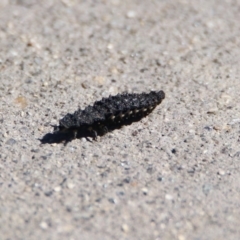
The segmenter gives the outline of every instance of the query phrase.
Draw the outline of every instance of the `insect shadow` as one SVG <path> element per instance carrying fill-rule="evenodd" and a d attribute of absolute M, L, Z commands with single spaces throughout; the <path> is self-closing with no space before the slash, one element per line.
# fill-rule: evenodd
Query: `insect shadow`
<path fill-rule="evenodd" d="M 88 141 L 93 142 L 93 140 L 97 140 L 93 137 L 93 133 L 89 131 L 86 129 L 81 129 L 81 131 L 77 131 L 77 135 L 74 137 L 73 131 L 69 130 L 70 131 L 55 131 L 52 133 L 48 133 L 44 135 L 42 139 L 38 139 L 40 140 L 42 144 L 65 143 L 63 144 L 66 145 L 73 140 L 76 139 L 86 138 L 87 140 Z M 132 123 L 137 122 L 143 117 L 141 116 L 137 116 L 129 120 L 126 119 L 120 123 L 111 124 L 107 123 L 106 124 L 104 130 L 96 129 L 97 131 L 97 136 L 102 136 L 113 131 L 117 129 L 120 129 L 123 125 L 128 126 L 126 125 L 131 125 Z M 57 126 L 53 126 L 54 128 Z"/>
<path fill-rule="evenodd" d="M 72 137 L 71 136 L 71 135 L 67 133 L 63 133 L 60 132 L 56 133 L 48 133 L 44 135 L 42 139 L 39 139 L 42 144 L 50 144 L 55 143 L 70 142 Z"/>
<path fill-rule="evenodd" d="M 72 132 L 67 132 L 55 131 L 57 132 L 49 133 L 45 134 L 42 139 L 39 139 L 42 144 L 47 144 L 60 143 L 64 143 L 66 145 L 74 139 L 73 136 Z M 78 132 L 76 138 L 78 139 L 85 138 L 89 141 L 90 141 L 89 138 L 92 137 L 90 133 L 86 131 L 80 131 L 82 132 Z"/>

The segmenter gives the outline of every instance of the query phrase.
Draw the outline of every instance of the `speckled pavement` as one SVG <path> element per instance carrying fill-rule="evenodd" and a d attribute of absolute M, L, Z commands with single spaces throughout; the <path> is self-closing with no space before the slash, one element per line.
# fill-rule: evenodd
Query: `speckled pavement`
<path fill-rule="evenodd" d="M 79 1 L 75 0 L 0 0 L 0 179 L 0 240 L 11 240 L 41 239 L 50 240 L 60 239 L 79 240 L 133 240 L 137 239 L 150 240 L 175 239 L 179 240 L 240 239 L 240 104 L 240 0 L 152 0 L 148 1 L 140 0 Z M 124 92 L 147 92 L 153 90 L 163 90 L 166 94 L 165 100 L 147 117 L 138 122 L 107 134 L 96 141 L 84 138 L 74 140 L 66 145 L 57 142 L 41 144 L 40 139 L 53 132 L 53 127 L 65 114 L 87 106 L 104 97 Z"/>

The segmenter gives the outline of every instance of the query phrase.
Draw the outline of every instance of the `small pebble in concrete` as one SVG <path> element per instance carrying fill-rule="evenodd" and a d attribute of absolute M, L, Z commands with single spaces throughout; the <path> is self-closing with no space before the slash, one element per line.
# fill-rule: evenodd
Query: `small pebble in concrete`
<path fill-rule="evenodd" d="M 43 221 L 43 222 L 40 223 L 40 227 L 43 229 L 47 229 L 48 228 L 48 224 L 47 223 Z"/>
<path fill-rule="evenodd" d="M 125 232 L 129 232 L 129 226 L 127 224 L 123 224 L 122 227 L 122 231 Z"/>
<path fill-rule="evenodd" d="M 127 17 L 130 18 L 135 18 L 136 16 L 136 12 L 134 11 L 128 11 L 127 13 Z"/>
<path fill-rule="evenodd" d="M 221 176 L 225 175 L 225 171 L 221 169 L 218 171 L 218 175 L 222 175 Z"/>
<path fill-rule="evenodd" d="M 15 139 L 11 138 L 8 140 L 7 140 L 6 144 L 8 145 L 12 145 L 16 144 L 17 141 Z"/>
<path fill-rule="evenodd" d="M 166 200 L 172 200 L 173 198 L 173 196 L 169 194 L 166 194 L 165 197 Z"/>

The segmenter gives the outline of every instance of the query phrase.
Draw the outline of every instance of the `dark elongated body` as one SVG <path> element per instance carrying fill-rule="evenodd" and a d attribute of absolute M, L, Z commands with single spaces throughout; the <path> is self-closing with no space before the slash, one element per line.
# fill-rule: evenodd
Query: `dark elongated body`
<path fill-rule="evenodd" d="M 103 135 L 109 131 L 119 128 L 124 125 L 128 125 L 133 122 L 137 121 L 151 113 L 156 106 L 162 102 L 165 97 L 165 93 L 162 91 L 151 91 L 150 93 L 132 94 L 126 93 L 108 97 L 94 103 L 93 106 L 88 106 L 83 110 L 79 109 L 72 114 L 68 114 L 62 118 L 59 122 L 59 126 L 55 127 L 55 131 L 64 132 L 73 132 L 73 138 L 77 138 L 78 134 L 82 135 L 82 133 L 91 136 L 95 139 L 99 135 Z"/>

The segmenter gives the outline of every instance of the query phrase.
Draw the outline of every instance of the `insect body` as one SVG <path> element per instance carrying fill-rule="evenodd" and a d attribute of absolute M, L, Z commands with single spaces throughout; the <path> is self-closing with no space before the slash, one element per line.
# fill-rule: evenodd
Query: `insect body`
<path fill-rule="evenodd" d="M 59 126 L 55 127 L 55 132 L 65 132 L 72 133 L 72 139 L 76 138 L 77 136 L 82 134 L 93 137 L 94 140 L 99 135 L 103 135 L 109 131 L 119 128 L 124 125 L 128 125 L 136 121 L 137 121 L 151 113 L 158 104 L 160 104 L 165 97 L 165 93 L 162 91 L 151 91 L 150 93 L 132 94 L 126 93 L 108 97 L 94 103 L 93 106 L 88 106 L 83 110 L 79 109 L 72 114 L 68 114 L 62 118 L 59 122 Z"/>

